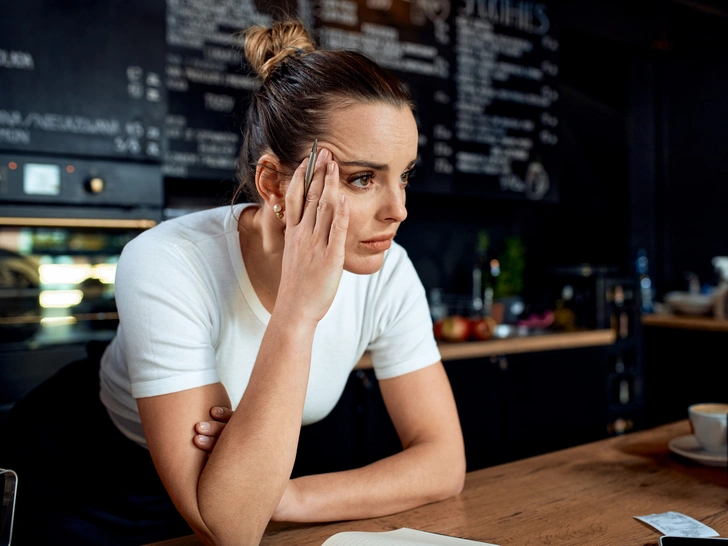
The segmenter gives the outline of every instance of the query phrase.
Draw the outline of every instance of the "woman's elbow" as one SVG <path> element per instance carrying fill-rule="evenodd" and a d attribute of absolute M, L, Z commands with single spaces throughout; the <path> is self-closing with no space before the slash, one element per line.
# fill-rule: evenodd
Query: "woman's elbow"
<path fill-rule="evenodd" d="M 437 500 L 444 500 L 457 495 L 463 491 L 466 473 L 466 463 L 464 454 L 461 453 L 456 456 L 448 459 L 441 464 L 441 478 L 438 485 Z"/>
<path fill-rule="evenodd" d="M 458 459 L 457 464 L 452 465 L 449 473 L 448 488 L 448 498 L 460 494 L 464 489 L 466 473 L 466 461 L 464 455 Z"/>

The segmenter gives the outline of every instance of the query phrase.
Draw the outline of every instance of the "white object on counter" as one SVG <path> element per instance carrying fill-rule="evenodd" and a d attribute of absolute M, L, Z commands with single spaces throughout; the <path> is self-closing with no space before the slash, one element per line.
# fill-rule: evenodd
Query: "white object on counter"
<path fill-rule="evenodd" d="M 673 291 L 665 294 L 664 302 L 672 308 L 676 312 L 689 315 L 704 315 L 709 313 L 713 307 L 715 297 L 715 293 L 707 294 L 694 293 L 679 291 Z"/>

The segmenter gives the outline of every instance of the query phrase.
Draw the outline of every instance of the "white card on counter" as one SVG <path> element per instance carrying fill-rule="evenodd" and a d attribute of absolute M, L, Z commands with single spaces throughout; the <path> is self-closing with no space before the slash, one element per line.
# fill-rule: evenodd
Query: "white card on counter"
<path fill-rule="evenodd" d="M 665 535 L 669 536 L 686 537 L 715 537 L 720 535 L 716 531 L 693 518 L 677 512 L 664 512 L 666 513 L 653 514 L 645 516 L 635 516 L 635 518 L 653 527 Z"/>

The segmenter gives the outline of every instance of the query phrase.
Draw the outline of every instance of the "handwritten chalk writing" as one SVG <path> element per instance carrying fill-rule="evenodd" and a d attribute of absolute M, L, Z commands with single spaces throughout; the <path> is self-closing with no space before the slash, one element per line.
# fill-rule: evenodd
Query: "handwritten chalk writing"
<path fill-rule="evenodd" d="M 198 151 L 204 154 L 213 154 L 235 156 L 238 150 L 237 145 L 229 145 L 209 144 L 204 142 L 199 144 Z"/>
<path fill-rule="evenodd" d="M 31 143 L 31 138 L 30 131 L 21 129 L 16 129 L 0 128 L 0 142 L 12 144 L 18 144 L 27 145 Z"/>
<path fill-rule="evenodd" d="M 433 137 L 442 140 L 450 140 L 452 137 L 452 132 L 447 126 L 440 124 L 436 124 L 433 128 Z"/>
<path fill-rule="evenodd" d="M 323 0 L 318 14 L 322 21 L 326 23 L 337 23 L 353 27 L 359 24 L 358 13 L 358 7 L 356 2 L 351 0 Z"/>
<path fill-rule="evenodd" d="M 436 158 L 434 164 L 434 172 L 441 174 L 452 174 L 454 171 L 452 164 L 447 160 L 443 158 Z"/>
<path fill-rule="evenodd" d="M 231 112 L 235 104 L 235 98 L 227 95 L 211 93 L 204 93 L 204 101 L 205 109 L 218 112 Z"/>
<path fill-rule="evenodd" d="M 202 51 L 206 45 L 217 44 L 232 46 L 236 43 L 237 37 L 235 33 L 224 29 L 243 29 L 255 24 L 269 24 L 271 16 L 258 12 L 254 0 L 216 0 L 212 2 L 201 2 L 197 0 L 167 0 L 167 26 L 166 39 L 168 45 L 184 47 Z"/>
<path fill-rule="evenodd" d="M 395 29 L 384 29 L 379 25 L 362 25 L 362 33 L 335 28 L 325 27 L 321 29 L 320 38 L 323 47 L 329 49 L 356 49 L 375 59 L 379 63 L 388 68 L 398 70 L 409 73 L 418 74 L 446 79 L 450 74 L 450 63 L 443 57 L 437 54 L 436 48 L 428 48 L 415 43 L 400 42 Z M 406 57 L 407 54 L 419 56 L 425 56 L 426 60 L 417 59 Z"/>
<path fill-rule="evenodd" d="M 35 66 L 33 58 L 30 52 L 0 49 L 0 68 L 16 69 L 23 70 L 34 70 Z"/>
<path fill-rule="evenodd" d="M 225 74 L 215 71 L 207 70 L 203 70 L 193 67 L 188 66 L 184 68 L 185 76 L 189 82 L 207 85 L 223 85 L 225 80 Z"/>
<path fill-rule="evenodd" d="M 549 131 L 544 129 L 539 132 L 539 138 L 541 142 L 548 145 L 555 146 L 558 142 L 558 137 L 554 134 Z"/>
<path fill-rule="evenodd" d="M 225 74 L 225 82 L 226 86 L 236 89 L 240 89 L 253 90 L 260 86 L 259 81 L 255 78 L 248 76 L 241 75 L 237 74 Z"/>
<path fill-rule="evenodd" d="M 434 148 L 433 148 L 435 155 L 445 157 L 449 157 L 453 155 L 453 148 L 445 143 L 439 141 L 434 143 Z"/>
<path fill-rule="evenodd" d="M 447 0 L 416 0 L 416 4 L 422 11 L 428 20 L 435 22 L 441 22 L 447 19 L 451 10 L 451 3 Z"/>
<path fill-rule="evenodd" d="M 213 60 L 219 62 L 223 62 L 227 64 L 232 64 L 239 63 L 241 59 L 241 54 L 239 50 L 230 47 L 224 48 L 208 45 L 203 48 L 203 57 L 206 59 Z"/>
<path fill-rule="evenodd" d="M 367 8 L 375 10 L 383 11 L 387 11 L 391 8 L 392 0 L 367 0 L 366 3 Z"/>
<path fill-rule="evenodd" d="M 465 13 L 469 16 L 476 16 L 487 19 L 496 24 L 506 27 L 514 28 L 531 34 L 544 35 L 550 30 L 550 21 L 547 11 L 547 7 L 543 4 L 524 1 L 515 2 L 511 0 L 465 0 Z"/>
<path fill-rule="evenodd" d="M 113 136 L 120 133 L 120 123 L 117 119 L 103 118 L 89 118 L 84 116 L 31 112 L 25 115 L 15 109 L 11 111 L 0 109 L 0 126 L 36 129 L 52 132 L 93 135 Z"/>

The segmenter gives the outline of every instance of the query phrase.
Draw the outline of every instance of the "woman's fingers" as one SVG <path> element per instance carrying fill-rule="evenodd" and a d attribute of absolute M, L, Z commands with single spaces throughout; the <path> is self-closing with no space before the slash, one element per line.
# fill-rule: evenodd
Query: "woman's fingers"
<path fill-rule="evenodd" d="M 320 205 L 320 200 L 323 195 L 327 165 L 331 159 L 331 154 L 327 149 L 323 148 L 319 150 L 312 181 L 305 199 L 302 222 L 313 228 L 317 221 L 317 209 Z"/>
<path fill-rule="evenodd" d="M 323 237 L 328 241 L 332 222 L 335 214 L 338 209 L 339 202 L 338 165 L 333 161 L 329 161 L 325 167 L 324 185 L 322 191 L 321 196 L 316 207 L 316 215 L 314 231 L 314 235 L 318 237 Z M 311 203 L 312 208 L 314 203 Z"/>
<path fill-rule="evenodd" d="M 210 411 L 213 420 L 209 421 L 204 421 L 198 422 L 195 426 L 195 433 L 193 440 L 196 446 L 200 449 L 207 451 L 212 451 L 218 438 L 222 432 L 233 413 L 232 409 L 221 407 L 213 407 Z"/>
<path fill-rule="evenodd" d="M 198 434 L 193 437 L 193 442 L 197 448 L 207 452 L 211 452 L 216 444 L 217 438 Z"/>
<path fill-rule="evenodd" d="M 321 148 L 318 153 L 312 181 L 307 197 L 304 203 L 304 197 L 305 175 L 308 164 L 308 159 L 304 160 L 295 171 L 290 183 L 285 197 L 286 207 L 286 221 L 288 227 L 298 225 L 302 220 L 307 209 L 315 207 L 322 190 L 323 184 L 323 173 L 325 169 L 326 162 L 331 158 L 331 154 L 328 150 Z M 312 203 L 313 207 L 308 206 Z"/>
<path fill-rule="evenodd" d="M 287 227 L 298 225 L 300 223 L 303 213 L 303 194 L 304 178 L 309 159 L 305 159 L 295 170 L 285 196 L 286 211 L 285 215 Z"/>
<path fill-rule="evenodd" d="M 342 194 L 338 197 L 339 201 L 339 205 L 336 210 L 334 217 L 331 223 L 329 237 L 329 248 L 340 254 L 340 258 L 343 260 L 345 252 L 345 243 L 348 229 L 349 217 L 349 206 L 348 201 L 345 195 Z"/>
<path fill-rule="evenodd" d="M 234 413 L 232 409 L 224 407 L 217 406 L 210 408 L 210 415 L 214 420 L 222 422 L 227 423 Z"/>

